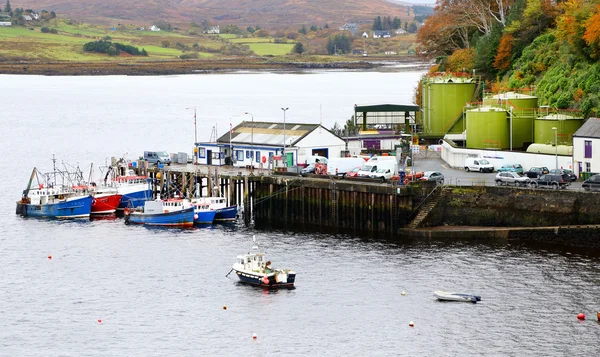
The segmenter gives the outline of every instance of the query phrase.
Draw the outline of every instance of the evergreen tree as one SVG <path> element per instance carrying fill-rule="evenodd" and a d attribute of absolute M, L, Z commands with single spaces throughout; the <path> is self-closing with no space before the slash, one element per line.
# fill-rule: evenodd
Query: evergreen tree
<path fill-rule="evenodd" d="M 305 35 L 307 34 L 307 30 L 305 25 L 302 25 L 302 27 L 298 32 L 303 34 Z"/>
<path fill-rule="evenodd" d="M 302 54 L 305 50 L 302 43 L 300 42 L 298 42 L 294 45 L 293 52 L 298 54 Z"/>
<path fill-rule="evenodd" d="M 4 12 L 9 13 L 13 12 L 12 11 L 11 7 L 10 0 L 7 0 L 4 10 Z"/>

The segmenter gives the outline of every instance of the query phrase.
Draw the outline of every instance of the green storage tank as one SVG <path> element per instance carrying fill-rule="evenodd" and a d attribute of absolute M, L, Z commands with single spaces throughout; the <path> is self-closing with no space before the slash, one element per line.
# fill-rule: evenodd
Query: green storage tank
<path fill-rule="evenodd" d="M 555 141 L 555 133 L 553 128 L 556 128 L 556 140 L 559 145 L 563 145 L 572 146 L 572 135 L 580 128 L 583 123 L 583 118 L 577 118 L 572 116 L 561 114 L 550 114 L 535 119 L 534 126 L 534 143 L 554 145 Z"/>
<path fill-rule="evenodd" d="M 535 96 L 512 92 L 508 92 L 491 96 L 484 98 L 483 102 L 485 106 L 490 106 L 500 108 L 506 110 L 512 117 L 512 130 L 511 132 L 509 122 L 509 133 L 512 132 L 512 145 L 512 149 L 521 150 L 525 150 L 528 145 L 534 142 L 534 119 L 536 118 L 538 105 L 538 98 Z"/>
<path fill-rule="evenodd" d="M 466 144 L 467 148 L 480 149 L 507 149 L 509 146 L 509 123 L 508 116 L 506 111 L 498 108 L 484 107 L 466 111 Z"/>
<path fill-rule="evenodd" d="M 447 133 L 462 133 L 465 129 L 463 114 L 463 107 L 473 100 L 473 96 L 476 89 L 476 81 L 472 78 L 448 77 L 431 77 L 422 81 L 422 118 L 425 136 L 442 138 Z"/>

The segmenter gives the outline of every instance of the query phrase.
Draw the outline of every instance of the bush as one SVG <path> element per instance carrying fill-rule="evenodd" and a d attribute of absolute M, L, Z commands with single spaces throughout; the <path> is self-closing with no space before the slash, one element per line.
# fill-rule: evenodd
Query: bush
<path fill-rule="evenodd" d="M 181 55 L 179 58 L 182 59 L 195 59 L 199 58 L 199 56 L 197 52 L 189 52 L 191 53 L 186 53 Z"/>

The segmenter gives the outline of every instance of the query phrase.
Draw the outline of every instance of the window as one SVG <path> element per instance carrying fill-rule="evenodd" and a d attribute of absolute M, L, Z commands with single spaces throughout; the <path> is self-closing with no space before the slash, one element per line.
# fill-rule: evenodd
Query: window
<path fill-rule="evenodd" d="M 236 150 L 236 160 L 239 161 L 243 161 L 244 159 L 244 151 L 242 150 Z"/>
<path fill-rule="evenodd" d="M 592 158 L 592 141 L 590 141 L 586 140 L 584 143 L 584 147 L 585 151 L 584 154 L 584 158 Z M 586 171 L 589 172 L 589 170 Z"/>
<path fill-rule="evenodd" d="M 255 154 L 255 159 L 257 160 L 255 160 L 257 163 L 260 162 L 260 157 L 261 159 L 260 152 L 261 151 L 256 151 Z"/>
<path fill-rule="evenodd" d="M 205 158 L 206 154 L 206 148 L 199 148 L 199 157 L 201 158 Z"/>
<path fill-rule="evenodd" d="M 251 151 L 250 150 L 246 150 L 246 158 L 250 158 L 251 156 Z"/>
<path fill-rule="evenodd" d="M 585 164 L 586 168 L 585 172 L 591 172 L 591 164 L 590 162 L 586 162 Z"/>

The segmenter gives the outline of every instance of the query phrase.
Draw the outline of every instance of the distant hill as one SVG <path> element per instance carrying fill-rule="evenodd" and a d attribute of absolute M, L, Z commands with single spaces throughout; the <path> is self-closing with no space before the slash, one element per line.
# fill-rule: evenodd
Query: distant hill
<path fill-rule="evenodd" d="M 163 19 L 174 24 L 201 23 L 205 21 L 211 24 L 225 25 L 234 24 L 240 27 L 259 25 L 264 28 L 285 28 L 315 25 L 322 26 L 327 23 L 331 26 L 337 27 L 349 22 L 370 23 L 377 16 L 399 17 L 402 22 L 413 19 L 408 14 L 406 6 L 392 3 L 384 0 L 214 0 L 172 0 L 166 1 L 152 0 L 21 0 L 13 3 L 13 7 L 31 8 L 37 11 L 43 10 L 54 11 L 60 16 L 69 17 L 73 19 L 95 23 L 113 24 L 118 23 L 146 23 Z"/>

